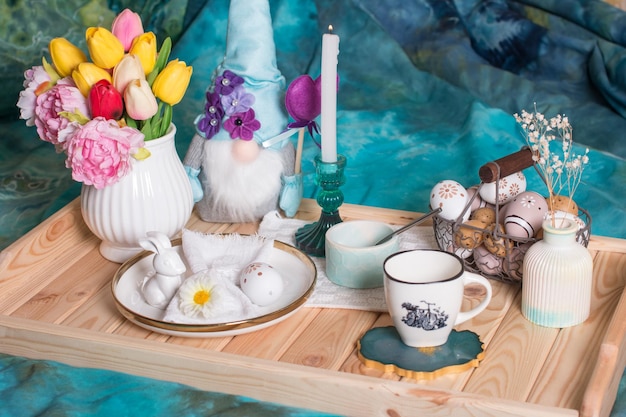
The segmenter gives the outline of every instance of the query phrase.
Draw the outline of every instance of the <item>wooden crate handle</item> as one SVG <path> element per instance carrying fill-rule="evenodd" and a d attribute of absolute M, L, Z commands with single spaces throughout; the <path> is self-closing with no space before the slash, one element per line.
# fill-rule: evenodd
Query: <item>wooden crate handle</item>
<path fill-rule="evenodd" d="M 494 161 L 488 163 L 482 166 L 479 170 L 479 176 L 482 182 L 489 183 L 496 181 L 497 177 L 503 178 L 516 172 L 521 171 L 533 165 L 532 152 L 529 148 L 523 148 L 521 150 Z"/>

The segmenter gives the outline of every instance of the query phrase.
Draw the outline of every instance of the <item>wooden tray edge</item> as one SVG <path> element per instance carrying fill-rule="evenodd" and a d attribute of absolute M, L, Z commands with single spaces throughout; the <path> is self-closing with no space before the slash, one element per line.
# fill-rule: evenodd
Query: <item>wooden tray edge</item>
<path fill-rule="evenodd" d="M 378 415 L 384 416 L 393 415 L 401 416 L 421 414 L 420 410 L 432 416 L 445 416 L 453 407 L 456 416 L 534 416 L 539 417 L 578 416 L 577 410 L 558 408 L 483 397 L 477 395 L 434 389 L 419 385 L 326 370 L 247 357 L 243 360 L 237 355 L 221 352 L 210 352 L 190 347 L 164 344 L 117 335 L 99 333 L 83 329 L 74 329 L 52 324 L 0 315 L 0 351 L 6 354 L 36 359 L 57 361 L 72 366 L 104 369 L 183 384 L 204 390 L 243 396 L 284 405 L 349 416 Z"/>

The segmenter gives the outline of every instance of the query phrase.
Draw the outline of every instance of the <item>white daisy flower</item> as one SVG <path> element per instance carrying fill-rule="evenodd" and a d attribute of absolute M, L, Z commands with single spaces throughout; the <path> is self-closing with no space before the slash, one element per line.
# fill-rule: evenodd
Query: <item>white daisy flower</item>
<path fill-rule="evenodd" d="M 207 274 L 201 274 L 195 277 L 191 277 L 183 282 L 179 290 L 179 309 L 185 315 L 191 317 L 201 317 L 208 318 L 212 317 L 219 312 L 216 306 L 220 305 L 219 301 L 222 296 L 222 288 Z"/>

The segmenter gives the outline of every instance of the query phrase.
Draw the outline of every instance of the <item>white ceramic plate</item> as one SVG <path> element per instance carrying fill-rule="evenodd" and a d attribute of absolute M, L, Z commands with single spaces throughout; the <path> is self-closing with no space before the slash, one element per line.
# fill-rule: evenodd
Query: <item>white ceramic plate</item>
<path fill-rule="evenodd" d="M 145 251 L 132 258 L 120 266 L 112 281 L 112 291 L 116 306 L 122 315 L 135 324 L 152 331 L 174 336 L 191 337 L 227 337 L 259 330 L 276 324 L 295 313 L 306 301 L 314 289 L 317 273 L 315 265 L 307 255 L 291 245 L 278 241 L 274 241 L 274 248 L 270 255 L 269 263 L 278 270 L 285 282 L 284 292 L 277 301 L 263 308 L 259 316 L 226 323 L 215 323 L 198 325 L 174 323 L 162 321 L 165 312 L 146 303 L 140 291 L 140 287 L 144 278 L 152 269 L 153 253 Z M 172 242 L 182 255 L 181 239 L 177 239 Z"/>

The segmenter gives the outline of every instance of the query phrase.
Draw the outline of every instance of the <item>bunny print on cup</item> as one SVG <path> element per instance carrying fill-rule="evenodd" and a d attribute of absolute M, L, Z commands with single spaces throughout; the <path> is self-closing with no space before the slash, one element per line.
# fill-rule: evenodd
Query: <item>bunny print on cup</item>
<path fill-rule="evenodd" d="M 175 294 L 182 283 L 182 276 L 186 271 L 186 266 L 175 248 L 173 248 L 169 239 L 166 235 L 161 232 L 148 232 L 145 238 L 140 240 L 139 243 L 144 249 L 155 253 L 153 260 L 153 265 L 154 271 L 145 277 L 141 285 L 141 291 L 147 303 L 153 306 L 161 309 L 165 309 Z"/>

